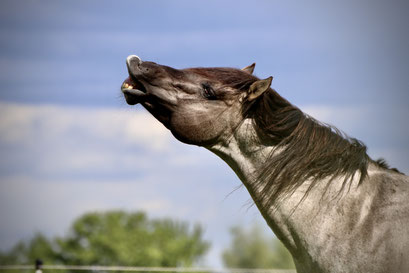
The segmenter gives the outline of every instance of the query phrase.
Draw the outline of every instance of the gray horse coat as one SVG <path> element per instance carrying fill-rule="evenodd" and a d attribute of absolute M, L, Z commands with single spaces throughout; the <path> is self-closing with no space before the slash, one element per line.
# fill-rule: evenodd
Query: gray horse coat
<path fill-rule="evenodd" d="M 182 142 L 204 147 L 218 155 L 233 169 L 246 187 L 263 216 L 271 228 L 292 254 L 298 272 L 330 272 L 409 273 L 409 177 L 389 168 L 383 161 L 374 161 L 367 155 L 365 146 L 359 141 L 343 134 L 335 128 L 321 123 L 306 115 L 270 88 L 272 77 L 262 80 L 252 75 L 254 64 L 241 70 L 230 68 L 193 68 L 180 70 L 150 62 L 143 62 L 136 56 L 128 56 L 127 61 L 129 76 L 122 85 L 122 91 L 128 104 L 141 104 Z"/>

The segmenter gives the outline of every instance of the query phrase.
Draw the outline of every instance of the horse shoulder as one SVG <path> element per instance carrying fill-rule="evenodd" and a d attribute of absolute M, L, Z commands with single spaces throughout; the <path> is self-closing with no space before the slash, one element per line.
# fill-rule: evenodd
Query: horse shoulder
<path fill-rule="evenodd" d="M 367 178 L 358 187 L 352 187 L 344 197 L 339 200 L 335 199 L 332 203 L 332 208 L 322 211 L 315 222 L 320 224 L 313 229 L 316 235 L 313 255 L 321 264 L 325 264 L 335 272 L 344 272 L 347 267 L 352 272 L 409 272 L 409 177 L 386 170 L 370 169 Z"/>
<path fill-rule="evenodd" d="M 367 180 L 363 187 L 363 196 L 361 206 L 356 207 L 358 215 L 354 224 L 355 229 L 353 233 L 352 239 L 359 243 L 355 247 L 362 253 L 364 253 L 373 259 L 374 263 L 379 263 L 380 267 L 389 270 L 389 272 L 408 272 L 409 270 L 409 197 L 409 177 L 389 170 L 381 170 L 369 171 Z"/>

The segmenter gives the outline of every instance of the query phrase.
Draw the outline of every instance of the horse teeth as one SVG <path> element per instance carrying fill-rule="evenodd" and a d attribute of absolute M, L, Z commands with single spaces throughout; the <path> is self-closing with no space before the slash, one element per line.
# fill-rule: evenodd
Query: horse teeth
<path fill-rule="evenodd" d="M 126 88 L 128 88 L 129 85 L 126 83 L 125 82 L 123 86 Z"/>
<path fill-rule="evenodd" d="M 133 87 L 134 86 L 130 85 L 129 84 L 128 89 L 133 89 Z"/>

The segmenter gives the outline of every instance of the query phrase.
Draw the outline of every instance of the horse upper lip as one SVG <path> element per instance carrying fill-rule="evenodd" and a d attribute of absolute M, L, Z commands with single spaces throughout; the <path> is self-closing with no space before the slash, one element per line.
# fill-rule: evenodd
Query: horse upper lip
<path fill-rule="evenodd" d="M 142 62 L 141 59 L 137 56 L 135 55 L 131 55 L 127 57 L 126 62 L 127 67 L 129 75 L 130 75 L 123 83 L 121 87 L 122 92 L 130 94 L 134 93 L 137 94 L 134 92 L 129 92 L 132 90 L 138 90 L 144 93 L 146 93 L 146 89 L 141 81 L 138 80 L 135 76 L 135 75 L 139 74 L 140 70 L 139 66 L 143 63 Z M 139 91 L 138 94 L 140 93 Z"/>
<path fill-rule="evenodd" d="M 144 85 L 137 77 L 137 75 L 140 75 L 140 66 L 142 63 L 141 59 L 135 55 L 129 55 L 126 60 L 127 69 L 130 76 L 124 81 L 121 87 L 121 91 L 122 91 L 128 104 L 133 105 L 138 103 L 142 101 L 144 97 L 146 97 L 147 90 Z"/>
<path fill-rule="evenodd" d="M 142 61 L 138 56 L 134 55 L 129 55 L 126 60 L 126 64 L 128 69 L 129 74 L 132 75 L 136 74 L 135 71 L 136 73 L 139 69 L 139 67 L 142 63 Z"/>
<path fill-rule="evenodd" d="M 122 92 L 130 94 L 140 94 L 141 92 L 144 93 L 145 94 L 147 90 L 146 89 L 144 85 L 139 81 L 133 77 L 130 76 L 124 81 L 121 87 Z M 136 91 L 140 91 L 140 92 L 136 92 Z"/>

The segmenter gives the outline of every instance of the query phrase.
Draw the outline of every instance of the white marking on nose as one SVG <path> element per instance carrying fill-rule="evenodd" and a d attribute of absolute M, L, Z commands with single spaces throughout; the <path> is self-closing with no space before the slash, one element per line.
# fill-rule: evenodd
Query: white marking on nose
<path fill-rule="evenodd" d="M 142 63 L 141 59 L 137 56 L 135 55 L 131 55 L 127 57 L 126 62 L 128 67 L 130 67 L 130 66 L 132 62 L 136 62 L 136 65 L 138 65 Z"/>

